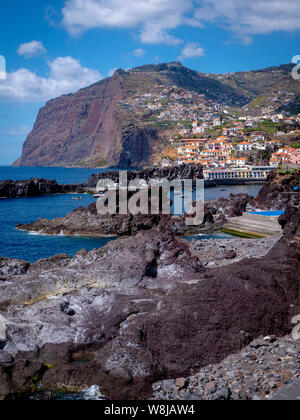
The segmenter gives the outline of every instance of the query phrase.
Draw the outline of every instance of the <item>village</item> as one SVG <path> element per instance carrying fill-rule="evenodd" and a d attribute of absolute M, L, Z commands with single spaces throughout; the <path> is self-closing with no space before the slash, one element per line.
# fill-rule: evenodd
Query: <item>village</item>
<path fill-rule="evenodd" d="M 192 129 L 185 128 L 179 131 L 178 138 L 175 142 L 177 151 L 177 164 L 199 164 L 203 166 L 205 178 L 209 180 L 224 179 L 251 179 L 264 180 L 273 169 L 281 166 L 290 167 L 300 166 L 300 144 L 296 143 L 291 146 L 286 146 L 286 140 L 288 136 L 300 134 L 298 127 L 300 120 L 300 114 L 292 117 L 281 114 L 268 114 L 256 117 L 250 116 L 235 119 L 223 113 L 222 118 L 211 114 L 209 121 L 200 122 L 196 119 L 192 124 Z M 280 126 L 285 127 L 285 132 L 280 131 Z"/>
<path fill-rule="evenodd" d="M 284 112 L 279 113 L 277 109 L 277 102 L 274 100 L 262 109 L 251 109 L 247 106 L 238 110 L 223 103 L 229 98 L 223 97 L 221 92 L 217 99 L 213 97 L 209 98 L 209 87 L 206 95 L 180 88 L 174 85 L 170 85 L 162 89 L 155 83 L 151 86 L 145 86 L 146 92 L 134 94 L 127 103 L 119 103 L 122 109 L 131 109 L 137 120 L 142 116 L 143 120 L 151 123 L 156 127 L 172 131 L 170 142 L 171 156 L 167 154 L 161 156 L 160 165 L 165 167 L 173 165 L 198 164 L 203 166 L 205 179 L 209 180 L 224 179 L 250 179 L 265 180 L 271 170 L 282 165 L 292 167 L 300 165 L 300 126 L 300 114 L 292 116 Z M 296 139 L 294 143 L 290 142 L 291 135 Z"/>

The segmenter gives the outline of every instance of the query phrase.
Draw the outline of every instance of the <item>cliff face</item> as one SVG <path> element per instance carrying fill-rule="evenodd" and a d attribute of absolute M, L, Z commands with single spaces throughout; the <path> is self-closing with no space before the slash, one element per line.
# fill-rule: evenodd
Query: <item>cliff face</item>
<path fill-rule="evenodd" d="M 124 94 L 123 77 L 117 72 L 113 77 L 100 82 L 73 95 L 68 95 L 49 101 L 40 111 L 33 129 L 24 143 L 22 157 L 13 165 L 18 166 L 66 166 L 70 165 L 87 166 L 96 166 L 117 165 L 133 166 L 143 163 L 147 163 L 151 152 L 151 144 L 156 138 L 156 130 L 148 130 L 127 124 L 121 121 L 118 114 L 118 104 L 123 98 Z"/>

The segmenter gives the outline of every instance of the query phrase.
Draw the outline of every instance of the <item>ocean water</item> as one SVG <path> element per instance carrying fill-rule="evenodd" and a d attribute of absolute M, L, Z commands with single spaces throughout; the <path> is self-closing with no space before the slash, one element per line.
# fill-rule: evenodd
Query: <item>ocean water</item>
<path fill-rule="evenodd" d="M 91 238 L 77 237 L 55 236 L 44 236 L 21 231 L 15 229 L 18 224 L 26 224 L 42 218 L 52 219 L 58 217 L 64 217 L 66 214 L 80 206 L 88 206 L 95 200 L 92 195 L 82 195 L 82 202 L 72 200 L 73 195 L 55 195 L 32 198 L 27 198 L 0 200 L 0 256 L 2 257 L 23 259 L 32 262 L 42 258 L 47 258 L 57 254 L 63 253 L 72 256 L 80 249 L 85 249 L 89 251 L 106 245 L 110 239 L 108 238 Z"/>
<path fill-rule="evenodd" d="M 81 195 L 82 201 L 71 200 L 77 195 L 55 195 L 30 198 L 6 199 L 0 201 L 0 257 L 15 258 L 22 259 L 33 262 L 43 258 L 48 258 L 54 255 L 63 253 L 72 256 L 79 250 L 84 249 L 88 251 L 105 246 L 112 238 L 93 238 L 37 235 L 17 230 L 16 225 L 33 222 L 41 218 L 51 219 L 65 216 L 71 211 L 81 206 L 87 206 L 96 200 L 92 195 Z M 55 179 L 60 183 L 81 183 L 86 181 L 92 173 L 103 172 L 103 169 L 51 168 L 22 168 L 0 167 L 0 180 L 10 179 L 15 180 L 23 180 L 38 177 L 49 179 Z M 216 199 L 222 196 L 227 197 L 232 193 L 243 192 L 256 195 L 261 187 L 256 185 L 216 188 L 205 189 L 205 199 Z"/>
<path fill-rule="evenodd" d="M 216 200 L 222 197 L 224 198 L 228 198 L 232 194 L 248 194 L 255 197 L 257 196 L 263 185 L 261 184 L 249 184 L 245 185 L 239 185 L 221 186 L 210 188 L 205 189 L 205 200 Z"/>
<path fill-rule="evenodd" d="M 31 178 L 43 178 L 49 180 L 56 180 L 60 184 L 67 184 L 82 183 L 86 181 L 92 174 L 107 171 L 107 169 L 74 168 L 63 168 L 59 167 L 55 168 L 35 167 L 16 167 L 0 166 L 0 180 L 11 180 L 15 181 L 20 180 L 27 180 Z"/>
<path fill-rule="evenodd" d="M 201 241 L 201 240 L 214 239 L 230 239 L 234 238 L 230 235 L 223 233 L 217 233 L 213 234 L 203 234 L 187 236 L 184 238 L 190 242 L 194 240 Z"/>
<path fill-rule="evenodd" d="M 66 236 L 50 236 L 33 234 L 17 230 L 16 227 L 19 224 L 24 224 L 32 222 L 42 218 L 52 219 L 58 217 L 64 217 L 71 211 L 81 206 L 87 206 L 96 200 L 92 195 L 81 195 L 82 201 L 72 200 L 73 197 L 80 197 L 77 195 L 62 195 L 57 195 L 28 198 L 8 199 L 0 200 L 0 257 L 23 259 L 30 262 L 36 261 L 42 258 L 48 258 L 54 255 L 63 253 L 72 256 L 79 250 L 84 249 L 88 251 L 105 246 L 112 238 L 64 237 Z M 25 180 L 35 177 L 49 179 L 55 179 L 61 184 L 85 182 L 91 174 L 105 171 L 102 169 L 54 168 L 30 167 L 22 168 L 0 167 L 0 180 Z"/>

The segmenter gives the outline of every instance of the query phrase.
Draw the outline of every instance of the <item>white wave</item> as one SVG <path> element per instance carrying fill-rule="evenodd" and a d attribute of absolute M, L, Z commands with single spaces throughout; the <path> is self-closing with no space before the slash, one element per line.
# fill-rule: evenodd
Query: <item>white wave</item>
<path fill-rule="evenodd" d="M 104 396 L 101 393 L 99 386 L 95 385 L 84 391 L 83 396 L 84 400 L 91 400 L 98 401 L 105 400 Z"/>

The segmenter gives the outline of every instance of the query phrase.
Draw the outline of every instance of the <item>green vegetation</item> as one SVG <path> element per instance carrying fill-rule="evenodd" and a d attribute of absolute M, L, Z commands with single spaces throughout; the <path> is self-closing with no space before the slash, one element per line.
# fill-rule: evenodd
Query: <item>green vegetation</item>
<path fill-rule="evenodd" d="M 218 137 L 222 135 L 223 131 L 218 127 L 214 127 L 216 128 L 213 128 L 206 130 L 206 134 L 212 137 Z"/>
<path fill-rule="evenodd" d="M 107 162 L 106 161 L 101 155 L 97 154 L 96 154 L 84 160 L 79 161 L 78 164 L 79 166 L 86 167 L 105 167 L 107 166 Z"/>
<path fill-rule="evenodd" d="M 150 125 L 149 123 L 149 128 L 160 129 L 174 129 L 177 127 L 177 123 L 176 121 L 172 121 L 166 120 L 162 121 L 154 119 L 153 120 L 153 121 Z"/>
<path fill-rule="evenodd" d="M 269 165 L 270 160 L 273 152 L 271 148 L 266 149 L 268 150 L 260 150 L 253 152 L 249 155 L 248 156 L 248 164 L 258 166 L 263 165 L 261 166 Z"/>
<path fill-rule="evenodd" d="M 280 107 L 278 111 L 282 111 L 290 113 L 292 115 L 298 115 L 296 114 L 300 113 L 300 95 L 297 95 L 294 99 L 287 104 Z"/>
<path fill-rule="evenodd" d="M 249 127 L 244 129 L 243 131 L 246 133 L 249 133 L 259 131 L 268 133 L 273 134 L 278 131 L 281 131 L 282 127 L 282 124 L 278 123 L 275 123 L 271 120 L 264 120 L 253 127 Z"/>
<path fill-rule="evenodd" d="M 300 169 L 298 169 L 294 168 L 294 169 L 279 168 L 278 170 L 277 168 L 277 173 L 280 175 L 288 175 L 299 174 L 300 177 Z"/>
<path fill-rule="evenodd" d="M 248 232 L 244 232 L 227 229 L 223 228 L 225 229 L 220 230 L 224 233 L 229 235 L 234 236 L 241 238 L 250 239 L 258 239 L 266 237 L 263 235 L 255 234 Z"/>
<path fill-rule="evenodd" d="M 185 120 L 181 120 L 180 123 L 184 128 L 188 129 L 192 129 L 192 121 Z"/>

